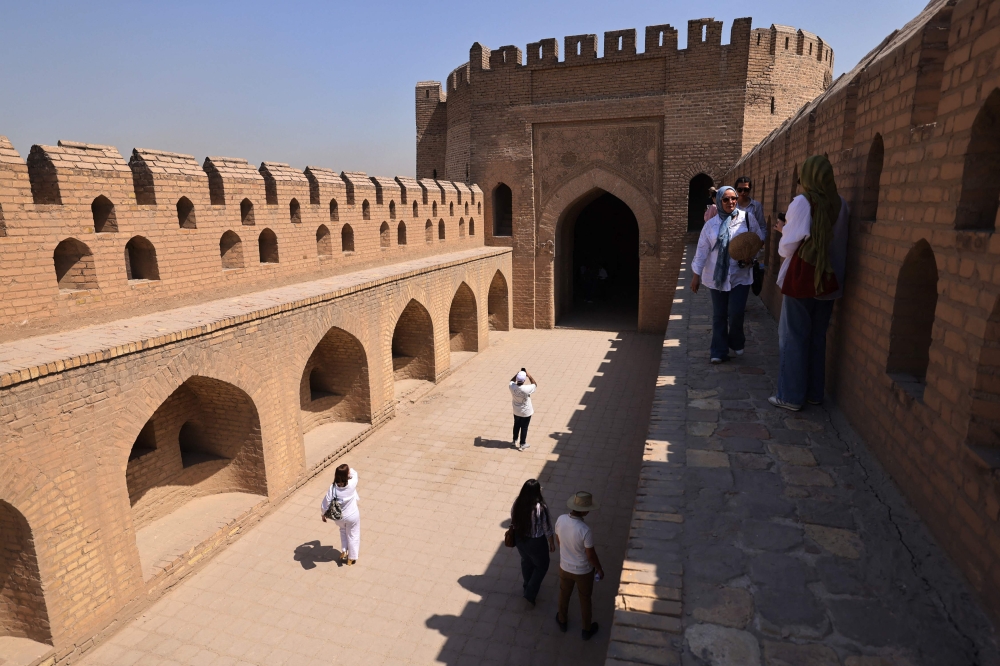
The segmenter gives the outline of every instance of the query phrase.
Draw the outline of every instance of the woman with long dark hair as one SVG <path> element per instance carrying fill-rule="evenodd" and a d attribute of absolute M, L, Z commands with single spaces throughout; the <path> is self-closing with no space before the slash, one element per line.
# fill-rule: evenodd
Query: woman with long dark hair
<path fill-rule="evenodd" d="M 359 497 L 357 492 L 358 472 L 345 463 L 335 469 L 334 483 L 330 487 L 321 504 L 321 514 L 323 522 L 332 519 L 339 528 L 341 540 L 341 552 L 340 561 L 349 566 L 354 565 L 358 559 L 360 544 L 360 513 L 358 507 Z"/>
<path fill-rule="evenodd" d="M 555 543 L 548 508 L 544 500 L 540 483 L 535 479 L 529 479 L 523 485 L 520 492 L 511 509 L 511 519 L 515 537 L 515 544 L 520 554 L 523 579 L 524 598 L 534 605 L 540 586 L 549 566 L 549 553 L 555 551 Z"/>

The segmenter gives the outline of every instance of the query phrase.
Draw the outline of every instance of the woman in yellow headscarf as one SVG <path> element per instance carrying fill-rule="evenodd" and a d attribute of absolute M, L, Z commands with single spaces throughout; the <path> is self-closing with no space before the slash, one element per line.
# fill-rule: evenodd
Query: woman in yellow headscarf
<path fill-rule="evenodd" d="M 804 193 L 792 199 L 786 214 L 786 222 L 775 227 L 781 234 L 777 253 L 784 259 L 776 282 L 784 294 L 779 327 L 780 368 L 777 393 L 768 399 L 775 407 L 797 411 L 806 403 L 820 405 L 824 396 L 826 335 L 835 300 L 842 295 L 845 275 L 849 211 L 847 204 L 838 193 L 832 166 L 825 156 L 815 155 L 808 158 L 801 167 L 799 178 Z M 811 285 L 804 285 L 806 292 L 822 295 L 805 297 L 789 295 L 785 282 L 791 264 L 810 269 L 812 273 Z"/>

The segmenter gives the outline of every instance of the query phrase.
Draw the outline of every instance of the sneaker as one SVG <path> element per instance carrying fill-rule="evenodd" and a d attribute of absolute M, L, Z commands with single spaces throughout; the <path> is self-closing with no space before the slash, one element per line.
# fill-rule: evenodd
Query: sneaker
<path fill-rule="evenodd" d="M 742 349 L 738 350 L 734 350 L 736 355 L 738 356 L 742 356 L 744 354 L 744 350 Z"/>
<path fill-rule="evenodd" d="M 512 442 L 512 447 L 516 449 L 518 449 L 519 448 L 518 443 L 516 439 L 515 438 Z"/>
<path fill-rule="evenodd" d="M 819 406 L 823 404 L 822 400 L 819 401 L 807 399 L 808 400 L 806 402 L 810 405 Z"/>
<path fill-rule="evenodd" d="M 596 634 L 598 630 L 598 622 L 592 622 L 590 630 L 582 630 L 582 636 L 583 640 L 589 640 L 592 636 Z"/>
<path fill-rule="evenodd" d="M 526 443 L 522 443 L 518 449 L 519 451 L 523 451 L 529 448 L 530 448 L 530 444 Z"/>
<path fill-rule="evenodd" d="M 712 357 L 710 360 L 711 364 L 715 365 L 723 363 L 723 359 L 716 357 Z"/>
<path fill-rule="evenodd" d="M 784 409 L 795 412 L 801 410 L 801 405 L 797 405 L 780 400 L 776 395 L 768 398 L 768 402 L 775 407 Z"/>
<path fill-rule="evenodd" d="M 561 632 L 566 632 L 567 630 L 567 622 L 564 622 L 559 619 L 558 612 L 557 613 L 555 617 L 555 618 Z"/>

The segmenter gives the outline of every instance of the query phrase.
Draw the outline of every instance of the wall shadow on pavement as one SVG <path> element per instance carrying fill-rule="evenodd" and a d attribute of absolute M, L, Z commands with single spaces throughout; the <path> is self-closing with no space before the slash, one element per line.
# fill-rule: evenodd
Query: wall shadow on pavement
<path fill-rule="evenodd" d="M 562 634 L 555 623 L 558 593 L 558 551 L 554 554 L 534 608 L 523 598 L 518 550 L 502 546 L 502 531 L 497 530 L 497 549 L 482 575 L 464 575 L 457 581 L 477 599 L 469 600 L 459 615 L 434 615 L 426 620 L 426 626 L 447 637 L 436 662 L 452 665 L 490 663 L 529 664 L 604 664 L 619 581 L 626 548 L 662 346 L 662 336 L 625 331 L 614 333 L 608 338 L 611 345 L 587 389 L 580 396 L 576 409 L 563 428 L 553 433 L 555 459 L 546 461 L 538 477 L 553 518 L 567 512 L 565 500 L 578 490 L 589 490 L 601 504 L 600 510 L 589 515 L 587 521 L 594 531 L 595 544 L 607 577 L 593 588 L 593 616 L 600 626 L 599 633 L 586 643 L 582 640 L 578 597 L 575 592 L 569 609 L 569 632 Z M 475 446 L 492 446 L 492 440 L 476 439 Z"/>
<path fill-rule="evenodd" d="M 323 563 L 334 562 L 338 560 L 341 552 L 330 545 L 323 546 L 319 540 L 315 540 L 300 545 L 295 548 L 293 558 L 296 561 L 300 562 L 303 569 L 308 570 L 316 568 L 316 563 Z"/>

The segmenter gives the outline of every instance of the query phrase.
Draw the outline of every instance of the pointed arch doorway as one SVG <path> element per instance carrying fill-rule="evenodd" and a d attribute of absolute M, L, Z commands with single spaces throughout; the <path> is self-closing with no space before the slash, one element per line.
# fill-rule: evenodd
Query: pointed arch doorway
<path fill-rule="evenodd" d="M 603 189 L 596 188 L 575 202 L 561 217 L 557 227 L 554 262 L 556 325 L 599 325 L 605 323 L 635 328 L 637 324 L 639 297 L 639 230 L 635 215 L 625 202 Z"/>

